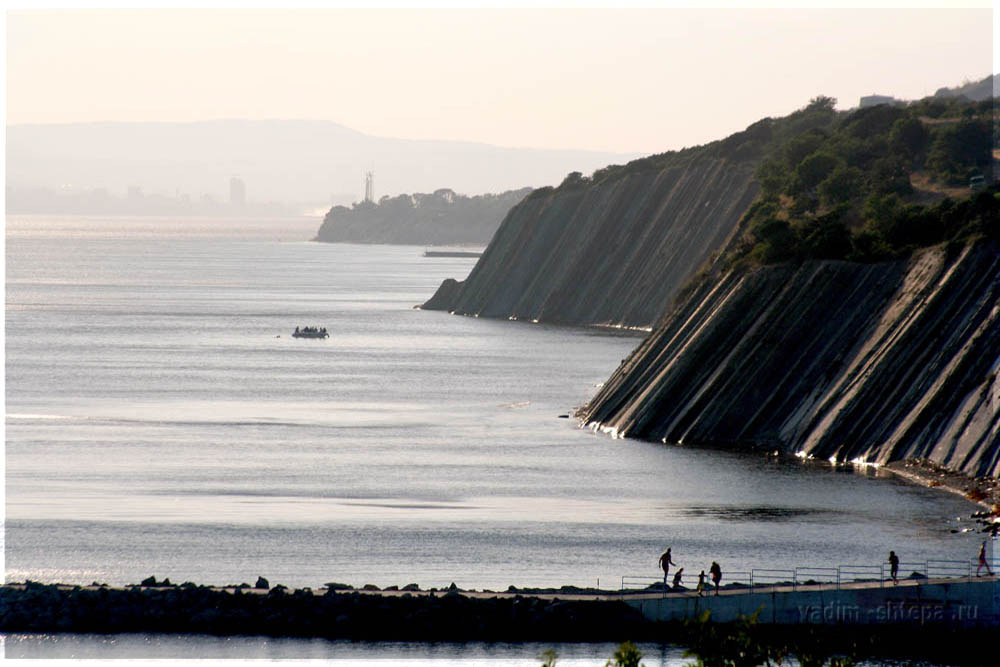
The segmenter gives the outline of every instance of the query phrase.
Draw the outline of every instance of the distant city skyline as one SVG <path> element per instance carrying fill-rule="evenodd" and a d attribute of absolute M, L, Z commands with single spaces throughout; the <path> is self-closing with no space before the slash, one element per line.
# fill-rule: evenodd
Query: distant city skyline
<path fill-rule="evenodd" d="M 742 129 L 761 117 L 785 115 L 818 94 L 837 97 L 839 108 L 855 107 L 862 96 L 878 94 L 913 100 L 994 72 L 993 15 L 990 3 L 973 3 L 969 9 L 812 10 L 714 9 L 398 10 L 12 10 L 7 12 L 7 125 L 113 121 L 190 121 L 225 118 L 329 120 L 373 136 L 486 143 L 494 146 L 652 153 L 704 143 Z"/>
<path fill-rule="evenodd" d="M 229 203 L 231 206 L 242 207 L 246 205 L 247 201 L 246 185 L 242 179 L 237 176 L 230 177 L 229 196 Z"/>
<path fill-rule="evenodd" d="M 329 202 L 252 200 L 247 198 L 246 187 L 241 178 L 230 178 L 228 199 L 200 189 L 189 191 L 177 189 L 171 193 L 155 186 L 147 190 L 144 184 L 131 184 L 121 188 L 67 185 L 60 187 L 46 185 L 14 186 L 7 184 L 5 188 L 6 212 L 12 214 L 159 215 L 229 216 L 320 215 L 326 210 L 325 205 L 350 203 L 353 197 L 347 193 L 331 197 Z"/>
<path fill-rule="evenodd" d="M 636 154 L 495 148 L 486 144 L 396 140 L 369 136 L 327 121 L 215 121 L 182 123 L 129 122 L 14 125 L 6 129 L 6 186 L 15 189 L 47 188 L 61 191 L 103 189 L 116 194 L 132 184 L 171 198 L 177 193 L 212 193 L 220 202 L 229 200 L 231 180 L 235 174 L 244 182 L 247 203 L 275 202 L 304 203 L 312 206 L 355 203 L 365 197 L 365 172 L 376 171 L 378 182 L 369 197 L 433 191 L 443 188 L 470 195 L 557 184 L 571 171 L 592 172 L 613 163 L 621 164 L 641 155 Z"/>

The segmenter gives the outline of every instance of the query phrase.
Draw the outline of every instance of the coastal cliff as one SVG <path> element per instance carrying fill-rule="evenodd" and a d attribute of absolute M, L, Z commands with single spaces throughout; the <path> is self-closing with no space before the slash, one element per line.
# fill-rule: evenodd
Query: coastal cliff
<path fill-rule="evenodd" d="M 919 458 L 974 476 L 1000 476 L 1000 388 L 995 379 L 1000 360 L 1000 191 L 995 184 L 992 101 L 928 99 L 837 113 L 834 99 L 820 96 L 787 117 L 762 120 L 721 141 L 599 170 L 588 178 L 574 171 L 558 188 L 535 190 L 507 215 L 483 256 L 463 283 L 448 279 L 423 307 L 470 315 L 580 325 L 606 325 L 653 330 L 579 415 L 587 423 L 617 435 L 672 442 L 765 447 L 807 457 L 877 463 Z"/>
<path fill-rule="evenodd" d="M 1000 385 L 995 378 L 1000 361 L 1000 254 L 995 240 L 964 244 L 944 244 L 918 252 L 908 259 L 869 264 L 830 260 L 733 270 L 715 280 L 705 280 L 676 302 L 650 336 L 628 357 L 579 416 L 585 423 L 616 435 L 683 444 L 755 445 L 815 458 L 882 463 L 916 457 L 976 476 L 1000 476 Z"/>
<path fill-rule="evenodd" d="M 685 280 L 731 239 L 744 212 L 758 194 L 753 163 L 706 156 L 684 164 L 621 172 L 606 178 L 585 179 L 574 173 L 557 189 L 538 189 L 508 213 L 480 261 L 464 282 L 449 280 L 421 307 L 470 315 L 584 325 L 595 324 L 648 328 L 665 310 Z"/>
<path fill-rule="evenodd" d="M 903 106 L 884 105 L 846 112 L 835 111 L 835 99 L 821 96 L 782 119 L 765 118 L 720 141 L 603 168 L 589 177 L 573 171 L 559 187 L 535 190 L 507 214 L 483 256 L 463 283 L 449 278 L 423 307 L 468 315 L 579 325 L 605 325 L 647 329 L 660 318 L 689 279 L 702 270 L 717 273 L 723 255 L 763 264 L 816 259 L 845 259 L 869 263 L 898 258 L 913 249 L 969 235 L 961 227 L 972 220 L 953 201 L 968 198 L 970 178 L 988 186 L 996 167 L 992 150 L 992 101 L 926 99 Z"/>
<path fill-rule="evenodd" d="M 589 178 L 578 172 L 570 173 L 559 186 L 536 189 L 507 214 L 485 252 L 464 282 L 448 279 L 422 307 L 465 315 L 576 325 L 597 325 L 649 329 L 663 314 L 690 277 L 710 264 L 742 235 L 745 214 L 762 190 L 758 172 L 762 162 L 802 133 L 828 133 L 840 119 L 831 98 L 819 97 L 803 108 L 781 118 L 765 118 L 724 139 L 597 170 Z"/>

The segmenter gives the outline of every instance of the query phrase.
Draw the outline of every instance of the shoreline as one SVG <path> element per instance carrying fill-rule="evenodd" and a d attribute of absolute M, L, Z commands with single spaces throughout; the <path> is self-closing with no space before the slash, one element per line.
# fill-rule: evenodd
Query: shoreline
<path fill-rule="evenodd" d="M 982 507 L 995 517 L 1000 515 L 1000 479 L 981 477 L 971 477 L 965 474 L 956 472 L 922 459 L 907 459 L 900 461 L 896 461 L 880 466 L 880 469 L 918 485 L 939 490 L 960 496 Z"/>

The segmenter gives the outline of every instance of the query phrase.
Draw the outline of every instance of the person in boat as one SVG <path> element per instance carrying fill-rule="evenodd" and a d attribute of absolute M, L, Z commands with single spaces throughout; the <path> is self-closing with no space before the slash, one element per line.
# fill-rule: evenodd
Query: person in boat
<path fill-rule="evenodd" d="M 299 334 L 300 332 L 300 330 L 298 326 L 296 326 L 294 334 Z"/>

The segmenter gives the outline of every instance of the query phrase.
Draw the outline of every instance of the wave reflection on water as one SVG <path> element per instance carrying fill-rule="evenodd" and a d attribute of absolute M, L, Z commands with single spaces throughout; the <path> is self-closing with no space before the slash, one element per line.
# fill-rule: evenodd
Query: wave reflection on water
<path fill-rule="evenodd" d="M 618 648 L 612 643 L 514 643 L 494 642 L 442 643 L 339 641 L 314 639 L 247 637 L 220 637 L 141 633 L 113 635 L 63 634 L 28 634 L 12 633 L 0 636 L 6 658 L 81 659 L 138 658 L 147 659 L 321 660 L 338 664 L 361 664 L 372 667 L 379 665 L 426 665 L 429 660 L 437 665 L 470 667 L 474 665 L 539 665 L 542 652 L 552 650 L 559 654 L 558 665 L 602 665 Z M 690 661 L 683 658 L 683 649 L 676 646 L 642 643 L 637 645 L 644 654 L 643 663 L 650 667 L 679 667 Z"/>

